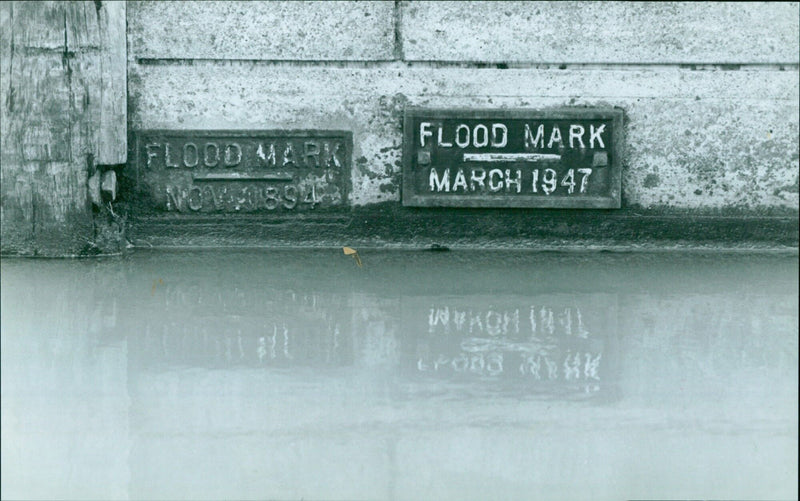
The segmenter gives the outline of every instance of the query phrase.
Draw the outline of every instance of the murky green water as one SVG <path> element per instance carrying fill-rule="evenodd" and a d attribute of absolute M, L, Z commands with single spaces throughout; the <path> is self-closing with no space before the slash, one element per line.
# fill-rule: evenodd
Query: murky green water
<path fill-rule="evenodd" d="M 796 498 L 798 455 L 798 264 L 796 256 L 669 254 L 576 254 L 505 252 L 361 252 L 363 268 L 337 250 L 291 251 L 138 252 L 127 258 L 78 261 L 2 260 L 2 498 L 254 499 L 586 499 L 655 498 L 775 499 Z"/>

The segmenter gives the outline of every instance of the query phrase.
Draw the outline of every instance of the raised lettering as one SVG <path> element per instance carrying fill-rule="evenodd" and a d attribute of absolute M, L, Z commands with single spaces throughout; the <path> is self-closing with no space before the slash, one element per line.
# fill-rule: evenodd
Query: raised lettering
<path fill-rule="evenodd" d="M 443 192 L 441 191 L 450 192 L 449 179 L 449 170 L 445 168 L 441 178 L 439 178 L 435 168 L 431 168 L 429 179 L 430 191 Z"/>
<path fill-rule="evenodd" d="M 463 169 L 459 168 L 454 179 L 452 189 L 455 193 L 458 189 L 461 186 L 463 191 L 467 191 L 468 187 L 467 182 Z"/>
<path fill-rule="evenodd" d="M 522 171 L 518 169 L 516 171 L 516 179 L 510 178 L 511 170 L 506 168 L 505 173 L 505 180 L 506 192 L 510 191 L 511 184 L 516 185 L 516 192 L 519 193 L 521 192 L 522 178 Z"/>
<path fill-rule="evenodd" d="M 256 152 L 257 156 L 268 166 L 274 167 L 276 164 L 276 152 L 274 143 L 270 143 L 269 146 L 268 152 L 265 152 L 263 143 L 260 143 L 258 148 Z"/>
<path fill-rule="evenodd" d="M 264 189 L 265 206 L 269 210 L 273 210 L 277 208 L 280 202 L 278 195 L 278 191 L 274 186 L 269 186 Z"/>
<path fill-rule="evenodd" d="M 575 186 L 574 173 L 574 169 L 569 169 L 565 176 L 563 178 L 560 185 L 568 188 L 567 193 L 571 195 L 574 191 Z"/>
<path fill-rule="evenodd" d="M 432 123 L 426 122 L 420 122 L 420 146 L 425 148 L 425 137 L 432 137 L 432 133 L 429 129 Z M 441 129 L 440 132 L 441 135 Z"/>
<path fill-rule="evenodd" d="M 166 186 L 166 193 L 167 196 L 166 201 L 166 205 L 167 211 L 175 211 L 182 212 L 182 199 L 180 191 L 177 187 L 173 186 Z"/>
<path fill-rule="evenodd" d="M 497 376 L 503 372 L 503 353 L 492 353 L 488 355 L 488 360 L 486 368 L 489 375 L 493 376 Z"/>
<path fill-rule="evenodd" d="M 315 184 L 312 184 L 310 188 L 305 192 L 305 196 L 303 198 L 302 203 L 310 204 L 312 210 L 319 201 L 316 197 L 316 191 Z"/>
<path fill-rule="evenodd" d="M 210 191 L 214 197 L 214 203 L 215 207 L 219 210 L 225 210 L 225 205 L 226 197 L 228 194 L 228 188 L 224 186 L 215 190 Z"/>
<path fill-rule="evenodd" d="M 495 336 L 501 334 L 501 324 L 502 318 L 499 313 L 493 311 L 489 311 L 486 315 L 486 321 L 485 319 L 486 328 L 486 332 L 490 335 Z M 491 172 L 490 174 L 490 181 L 491 179 Z"/>
<path fill-rule="evenodd" d="M 187 205 L 189 209 L 196 212 L 200 210 L 203 206 L 202 201 L 202 192 L 200 188 L 194 185 L 189 191 L 187 199 Z"/>
<path fill-rule="evenodd" d="M 590 124 L 590 148 L 594 148 L 594 142 L 596 138 L 601 148 L 605 148 L 605 146 L 601 135 L 605 128 L 606 124 L 602 124 L 596 131 L 593 124 Z"/>
<path fill-rule="evenodd" d="M 580 144 L 580 148 L 585 148 L 582 137 L 585 131 L 584 127 L 576 124 L 571 124 L 569 132 L 569 138 L 570 148 L 574 148 L 573 141 L 576 138 Z"/>
<path fill-rule="evenodd" d="M 476 191 L 476 182 L 480 185 L 481 192 L 484 188 L 485 190 L 485 185 L 484 181 L 486 176 L 486 171 L 482 168 L 476 168 L 472 170 L 470 181 L 470 187 L 471 191 Z"/>
<path fill-rule="evenodd" d="M 488 185 L 489 191 L 494 192 L 500 191 L 503 187 L 503 182 L 502 178 L 504 173 L 499 169 L 491 169 L 488 174 Z M 499 179 L 498 183 L 494 183 L 494 178 L 496 175 Z"/>
<path fill-rule="evenodd" d="M 340 168 L 342 164 L 337 156 L 340 151 L 341 147 L 341 143 L 337 142 L 332 150 L 333 151 L 329 151 L 329 144 L 324 142 L 324 154 L 328 159 L 326 167 L 330 168 L 331 167 Z"/>
<path fill-rule="evenodd" d="M 190 142 L 184 143 L 183 152 L 183 156 L 182 158 L 184 166 L 191 168 L 197 166 L 199 162 L 199 157 L 197 145 Z M 193 153 L 191 153 L 192 160 L 187 160 L 190 156 L 189 151 L 193 149 Z"/>
<path fill-rule="evenodd" d="M 241 162 L 242 156 L 242 151 L 240 146 L 236 143 L 231 143 L 225 146 L 224 155 L 224 163 L 226 167 L 233 167 L 237 165 Z"/>
<path fill-rule="evenodd" d="M 587 181 L 593 170 L 589 168 L 579 168 L 578 171 L 579 173 L 583 174 L 580 185 L 579 189 L 580 193 L 586 193 Z"/>
<path fill-rule="evenodd" d="M 217 204 L 216 195 L 212 187 L 206 184 L 203 189 L 204 200 L 206 197 L 211 202 L 210 204 L 214 210 L 218 210 L 221 208 Z"/>
<path fill-rule="evenodd" d="M 239 211 L 243 209 L 248 210 L 248 204 L 249 206 L 249 210 L 253 210 L 256 208 L 254 199 L 253 194 L 248 186 L 243 186 L 238 193 L 235 198 L 236 202 L 235 203 L 234 210 Z"/>
<path fill-rule="evenodd" d="M 150 168 L 152 159 L 156 157 L 158 153 L 154 150 L 161 146 L 157 143 L 146 144 L 146 149 L 147 159 L 146 164 L 147 168 Z"/>
<path fill-rule="evenodd" d="M 165 143 L 165 166 L 169 168 L 177 168 L 178 164 L 171 161 L 171 152 L 170 143 L 166 142 L 168 143 Z"/>
<path fill-rule="evenodd" d="M 470 139 L 470 131 L 468 126 L 464 124 L 459 124 L 456 130 L 455 139 L 456 145 L 461 148 L 465 148 L 469 145 Z M 461 131 L 465 132 L 462 142 L 461 138 Z"/>
<path fill-rule="evenodd" d="M 585 358 L 584 373 L 584 378 L 589 379 L 599 380 L 598 370 L 600 361 L 602 356 L 602 353 L 597 354 L 593 359 L 590 353 L 584 353 Z"/>
<path fill-rule="evenodd" d="M 556 189 L 557 184 L 556 171 L 548 168 L 544 171 L 542 187 L 543 190 L 546 195 L 553 193 Z"/>
<path fill-rule="evenodd" d="M 562 138 L 560 130 L 558 126 L 554 124 L 551 134 L 547 147 L 551 149 L 555 142 L 562 143 Z"/>
<path fill-rule="evenodd" d="M 505 124 L 499 123 L 493 123 L 492 126 L 492 147 L 501 148 L 507 146 L 507 138 L 508 130 Z M 498 131 L 502 132 L 502 136 L 498 140 Z"/>
<path fill-rule="evenodd" d="M 206 143 L 204 150 L 204 165 L 207 167 L 217 167 L 219 160 L 219 148 L 217 144 L 213 143 Z M 214 153 L 212 158 L 209 154 L 209 150 L 213 147 Z M 213 158 L 213 164 L 211 160 L 212 160 Z"/>
<path fill-rule="evenodd" d="M 281 166 L 286 167 L 291 164 L 296 165 L 294 158 L 294 152 L 292 144 L 290 141 L 287 141 L 286 147 L 283 153 L 283 162 Z"/>
<path fill-rule="evenodd" d="M 525 149 L 535 148 L 537 147 L 544 148 L 544 124 L 540 124 L 537 130 L 536 136 L 534 137 L 528 124 L 525 124 L 525 136 L 524 143 Z"/>
<path fill-rule="evenodd" d="M 484 147 L 488 145 L 489 141 L 489 134 L 488 129 L 484 124 L 479 124 L 474 128 L 473 133 L 473 145 L 476 147 Z M 479 140 L 479 132 L 482 137 Z"/>
<path fill-rule="evenodd" d="M 319 143 L 312 141 L 305 141 L 304 144 L 304 155 L 306 166 L 312 167 L 318 167 L 320 166 L 318 158 L 320 153 Z"/>
<path fill-rule="evenodd" d="M 448 148 L 453 146 L 453 143 L 445 142 L 443 139 L 443 128 L 439 126 L 438 130 L 437 139 L 437 145 L 441 147 L 448 147 Z"/>
<path fill-rule="evenodd" d="M 284 188 L 284 199 L 283 206 L 287 209 L 293 209 L 296 207 L 298 198 L 298 192 L 297 188 L 293 185 L 285 185 Z"/>

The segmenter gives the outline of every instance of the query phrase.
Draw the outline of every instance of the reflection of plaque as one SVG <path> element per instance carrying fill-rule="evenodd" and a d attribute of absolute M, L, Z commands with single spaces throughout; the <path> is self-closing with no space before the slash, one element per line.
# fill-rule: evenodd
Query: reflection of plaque
<path fill-rule="evenodd" d="M 237 295 L 234 290 L 222 288 L 215 290 L 166 283 L 158 293 L 164 318 L 170 319 L 157 321 L 144 316 L 141 334 L 128 339 L 131 359 L 144 368 L 165 366 L 218 367 L 323 367 L 352 365 L 354 356 L 348 316 L 335 315 L 342 307 L 343 300 L 339 296 L 313 293 L 302 295 L 272 289 L 254 290 L 245 295 Z M 218 316 L 206 315 L 208 310 L 225 312 Z"/>
<path fill-rule="evenodd" d="M 417 372 L 441 376 L 486 377 L 523 379 L 538 384 L 579 385 L 596 391 L 601 383 L 615 378 L 617 313 L 616 295 L 596 294 L 563 296 L 557 295 L 522 297 L 479 296 L 444 300 L 437 298 L 411 298 L 403 300 L 404 324 L 415 326 L 410 330 L 419 334 L 406 356 Z"/>
<path fill-rule="evenodd" d="M 179 214 L 247 213 L 293 213 L 332 208 L 346 205 L 350 187 L 350 160 L 352 153 L 352 133 L 344 131 L 137 131 L 133 133 L 133 170 L 126 175 L 135 181 L 136 198 L 158 212 L 171 212 Z"/>

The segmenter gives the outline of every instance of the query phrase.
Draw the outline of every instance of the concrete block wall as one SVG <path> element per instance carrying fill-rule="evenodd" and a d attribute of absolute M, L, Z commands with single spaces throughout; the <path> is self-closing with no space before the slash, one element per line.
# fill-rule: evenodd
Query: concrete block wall
<path fill-rule="evenodd" d="M 353 205 L 400 200 L 401 111 L 408 105 L 473 108 L 490 107 L 618 106 L 626 115 L 623 192 L 625 206 L 647 209 L 743 209 L 753 213 L 773 209 L 798 209 L 798 3 L 738 3 L 428 2 L 240 3 L 230 2 L 148 3 L 130 2 L 129 35 L 131 126 L 137 128 L 342 128 L 354 131 Z"/>
<path fill-rule="evenodd" d="M 800 74 L 800 9 L 798 3 L 456 2 L 202 2 L 127 1 L 127 129 L 332 129 L 353 131 L 351 206 L 325 230 L 288 215 L 280 225 L 270 216 L 225 218 L 223 225 L 186 216 L 154 218 L 130 214 L 129 238 L 137 245 L 276 244 L 316 243 L 338 245 L 343 237 L 365 244 L 406 243 L 423 245 L 444 237 L 467 245 L 483 233 L 487 243 L 576 242 L 582 239 L 716 241 L 758 240 L 797 246 Z M 614 211 L 586 210 L 419 209 L 401 207 L 402 115 L 406 106 L 446 108 L 525 108 L 612 106 L 624 111 L 622 208 Z M 201 235 L 209 223 L 215 230 L 212 239 Z M 118 210 L 124 212 L 124 189 Z"/>

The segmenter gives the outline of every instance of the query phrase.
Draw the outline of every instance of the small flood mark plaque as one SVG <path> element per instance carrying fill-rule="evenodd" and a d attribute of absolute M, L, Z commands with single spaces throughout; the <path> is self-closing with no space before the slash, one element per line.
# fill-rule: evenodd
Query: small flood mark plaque
<path fill-rule="evenodd" d="M 410 108 L 405 111 L 403 155 L 403 206 L 573 208 L 619 208 L 621 187 L 620 147 L 622 139 L 622 111 L 617 109 L 575 108 L 539 110 L 446 110 Z"/>
<path fill-rule="evenodd" d="M 137 197 L 144 197 L 155 211 L 182 214 L 245 213 L 291 213 L 345 206 L 349 195 L 350 161 L 352 150 L 352 133 L 347 131 L 298 130 L 233 131 L 154 130 L 134 132 L 135 162 L 134 173 Z"/>

